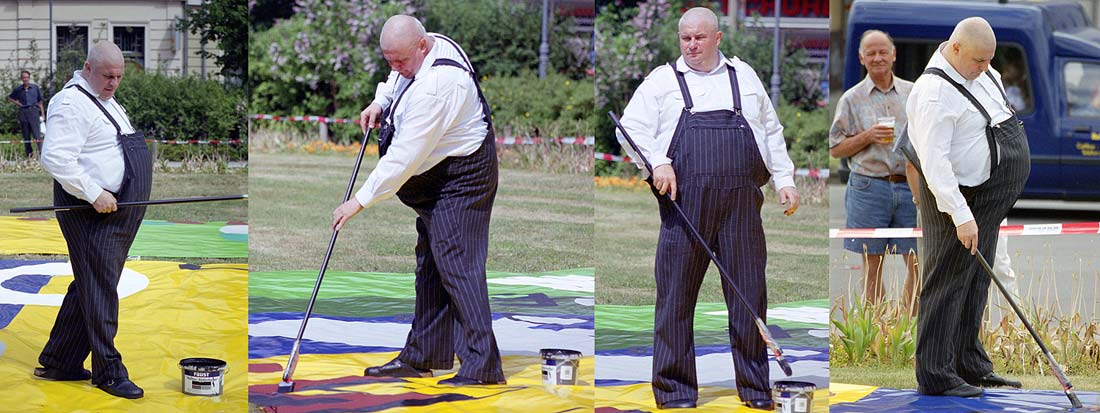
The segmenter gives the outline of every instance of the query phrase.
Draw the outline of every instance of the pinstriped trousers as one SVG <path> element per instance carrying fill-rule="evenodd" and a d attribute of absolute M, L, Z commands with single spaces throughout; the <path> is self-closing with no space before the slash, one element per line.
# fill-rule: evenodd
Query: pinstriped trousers
<path fill-rule="evenodd" d="M 926 201 L 919 204 L 924 235 L 921 253 L 923 284 L 919 299 L 916 359 L 917 390 L 924 394 L 938 394 L 967 382 L 973 382 L 992 371 L 992 365 L 979 338 L 982 315 L 986 306 L 991 278 L 958 239 L 955 225 L 949 215 L 938 211 L 935 201 Z M 992 171 L 988 180 L 977 187 L 959 187 L 973 213 L 978 227 L 978 246 L 984 257 L 993 257 L 996 251 L 1000 222 L 1005 218 L 1021 192 L 1031 169 L 1026 135 L 1015 116 L 991 129 L 1000 152 L 1000 164 Z M 920 187 L 922 200 L 935 200 L 923 178 Z"/>
<path fill-rule="evenodd" d="M 684 109 L 670 147 L 675 149 L 669 156 L 677 176 L 678 186 L 677 201 L 687 217 L 714 251 L 752 308 L 762 317 L 766 317 L 767 301 L 765 275 L 767 252 L 760 212 L 764 197 L 759 187 L 767 182 L 770 175 L 759 153 L 752 131 L 743 115 L 738 112 L 725 110 L 692 113 Z M 689 232 L 687 225 L 675 210 L 668 199 L 653 190 L 658 200 L 662 225 L 658 241 L 655 265 L 656 293 L 652 390 L 658 405 L 677 400 L 697 400 L 698 392 L 693 327 L 694 309 L 710 257 Z M 766 349 L 757 332 L 753 317 L 741 307 L 731 285 L 723 277 L 721 281 L 729 319 L 729 334 L 739 398 L 744 401 L 770 399 L 769 372 Z M 733 94 L 739 107 L 739 94 Z"/>
<path fill-rule="evenodd" d="M 128 378 L 128 372 L 114 343 L 118 327 L 119 300 L 117 288 L 129 249 L 135 237 L 145 212 L 145 206 L 120 208 L 112 213 L 101 214 L 92 209 L 62 211 L 55 213 L 68 248 L 74 279 L 69 286 L 51 332 L 50 337 L 39 357 L 39 363 L 44 367 L 79 372 L 86 358 L 91 354 L 93 375 L 92 382 L 96 384 L 112 379 Z M 122 185 L 116 197 L 117 202 L 140 201 L 148 200 L 152 182 L 151 158 L 142 134 L 121 136 L 126 168 Z M 55 180 L 54 187 L 54 205 L 78 205 L 87 203 L 69 194 Z"/>
<path fill-rule="evenodd" d="M 423 369 L 451 369 L 456 353 L 461 362 L 458 375 L 484 381 L 501 382 L 505 381 L 498 347 L 492 329 L 492 321 L 487 292 L 486 267 L 490 217 L 497 188 L 498 170 L 494 136 L 490 129 L 482 146 L 472 154 L 464 157 L 450 157 L 423 174 L 412 177 L 397 193 L 400 200 L 417 212 L 416 278 L 415 283 L 416 294 L 414 320 L 405 346 L 397 358 L 412 366 Z"/>
<path fill-rule="evenodd" d="M 699 291 L 711 258 L 688 232 L 679 216 L 663 196 L 658 196 L 662 223 L 656 258 L 656 290 L 655 326 L 662 326 L 654 331 L 653 390 L 658 404 L 676 400 L 697 400 L 698 388 L 693 328 L 694 312 Z M 722 261 L 744 295 L 761 317 L 766 317 L 767 298 L 765 280 L 766 247 L 760 214 L 763 198 L 760 188 L 751 185 L 730 189 L 707 189 L 689 186 L 679 187 L 677 197 L 686 214 Z M 728 282 L 723 278 L 721 283 L 729 317 L 729 333 L 739 398 L 743 400 L 770 399 L 766 348 L 761 342 L 752 316 L 742 309 Z"/>

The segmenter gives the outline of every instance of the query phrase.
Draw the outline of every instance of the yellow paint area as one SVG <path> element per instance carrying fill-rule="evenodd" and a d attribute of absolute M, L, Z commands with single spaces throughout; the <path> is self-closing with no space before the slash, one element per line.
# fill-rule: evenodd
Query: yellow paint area
<path fill-rule="evenodd" d="M 623 411 L 634 410 L 640 410 L 654 412 L 659 411 L 653 397 L 651 383 L 640 383 L 623 386 L 602 386 L 597 388 L 597 408 L 604 407 L 613 407 Z M 699 389 L 699 397 L 697 401 L 697 408 L 690 411 L 699 413 L 714 412 L 758 413 L 762 411 L 745 407 L 737 394 L 736 389 L 719 387 L 705 386 Z M 820 389 L 814 392 L 814 398 L 812 402 L 812 411 L 816 413 L 828 413 L 829 395 L 829 389 Z"/>
<path fill-rule="evenodd" d="M 577 386 L 545 386 L 541 378 L 541 358 L 537 356 L 502 356 L 506 385 L 456 387 L 436 384 L 440 380 L 452 377 L 459 366 L 457 361 L 452 371 L 435 371 L 436 376 L 428 378 L 410 378 L 366 384 L 351 384 L 338 386 L 326 391 L 311 390 L 288 393 L 294 397 L 318 397 L 346 393 L 354 393 L 372 396 L 391 396 L 413 393 L 428 395 L 463 394 L 477 399 L 432 404 L 424 406 L 400 406 L 385 411 L 416 412 L 471 412 L 488 411 L 511 412 L 539 412 L 590 411 L 594 398 L 594 359 L 591 355 L 581 360 Z M 306 381 L 331 380 L 350 377 L 361 377 L 366 367 L 387 363 L 398 355 L 397 351 L 383 353 L 301 354 L 293 378 L 301 389 Z M 252 365 L 279 366 L 279 371 L 249 373 L 250 392 L 270 391 L 273 387 L 267 386 L 262 389 L 256 386 L 279 384 L 288 356 L 249 360 Z M 279 411 L 279 406 L 264 406 L 270 411 Z"/>
<path fill-rule="evenodd" d="M 40 305 L 24 305 L 8 326 L 0 330 L 0 342 L 5 347 L 0 355 L 0 386 L 4 394 L 0 411 L 38 412 L 243 412 L 247 411 L 247 264 L 224 264 L 204 265 L 202 270 L 180 270 L 178 262 L 134 261 L 126 263 L 126 268 L 144 274 L 150 282 L 146 288 L 120 300 L 119 331 L 115 341 L 132 380 L 145 390 L 143 399 L 128 400 L 111 396 L 91 385 L 89 381 L 57 382 L 34 379 L 31 373 L 38 364 L 38 355 L 47 340 L 59 307 Z M 181 372 L 177 365 L 182 358 L 203 357 L 226 360 L 229 367 L 224 380 L 223 394 L 219 396 L 194 396 L 181 392 Z M 39 292 L 62 294 L 73 279 L 71 275 L 55 275 Z M 90 358 L 84 366 L 90 368 Z"/>

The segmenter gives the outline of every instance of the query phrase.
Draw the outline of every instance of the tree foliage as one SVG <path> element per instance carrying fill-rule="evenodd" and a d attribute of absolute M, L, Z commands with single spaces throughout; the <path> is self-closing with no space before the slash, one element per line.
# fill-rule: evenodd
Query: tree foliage
<path fill-rule="evenodd" d="M 181 29 L 200 35 L 202 44 L 216 42 L 220 55 L 207 50 L 202 50 L 195 52 L 204 59 L 213 57 L 221 69 L 220 74 L 227 79 L 235 78 L 239 79 L 248 72 L 248 12 L 245 0 L 207 0 L 199 7 L 187 10 L 185 17 L 180 19 L 178 23 Z"/>

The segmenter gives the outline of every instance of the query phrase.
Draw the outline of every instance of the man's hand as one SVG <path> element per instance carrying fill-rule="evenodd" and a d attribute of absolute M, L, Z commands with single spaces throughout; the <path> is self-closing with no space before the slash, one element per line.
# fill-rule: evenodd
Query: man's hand
<path fill-rule="evenodd" d="M 653 174 L 653 185 L 662 196 L 668 192 L 671 200 L 675 201 L 677 192 L 676 179 L 675 172 L 670 164 L 664 164 L 654 169 Z"/>
<path fill-rule="evenodd" d="M 778 194 L 780 204 L 789 206 L 783 213 L 787 216 L 793 215 L 799 207 L 800 203 L 800 198 L 797 190 L 793 187 L 785 187 L 780 189 Z"/>
<path fill-rule="evenodd" d="M 965 248 L 970 249 L 971 255 L 975 255 L 978 247 L 978 228 L 975 220 L 971 220 L 957 226 L 957 237 L 964 246 Z"/>
<path fill-rule="evenodd" d="M 368 124 L 371 128 L 375 128 L 379 127 L 380 119 L 382 112 L 382 107 L 374 102 L 361 112 L 360 119 L 360 123 L 363 134 L 366 134 Z"/>
<path fill-rule="evenodd" d="M 864 134 L 864 138 L 868 143 L 887 144 L 892 143 L 894 136 L 893 129 L 883 125 L 876 124 L 871 128 L 866 130 L 861 134 Z"/>
<path fill-rule="evenodd" d="M 361 211 L 363 207 L 354 196 L 353 198 L 337 207 L 333 213 L 333 229 L 338 231 L 351 218 Z"/>
<path fill-rule="evenodd" d="M 94 209 L 99 213 L 109 213 L 117 211 L 117 204 L 116 199 L 109 191 L 103 190 L 93 204 Z"/>

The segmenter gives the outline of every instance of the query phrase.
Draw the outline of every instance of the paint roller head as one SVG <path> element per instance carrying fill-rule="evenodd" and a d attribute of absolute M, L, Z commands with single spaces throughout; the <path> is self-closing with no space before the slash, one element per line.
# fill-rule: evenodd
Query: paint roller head
<path fill-rule="evenodd" d="M 292 381 L 281 381 L 277 387 L 277 393 L 287 393 L 294 392 L 295 383 Z"/>
<path fill-rule="evenodd" d="M 1075 392 L 1067 389 L 1066 394 L 1070 400 L 1073 407 L 1078 409 L 1083 408 L 1083 405 L 1075 393 Z"/>
<path fill-rule="evenodd" d="M 789 377 L 792 376 L 793 372 L 789 362 L 783 357 L 777 357 L 777 361 L 784 374 Z"/>

